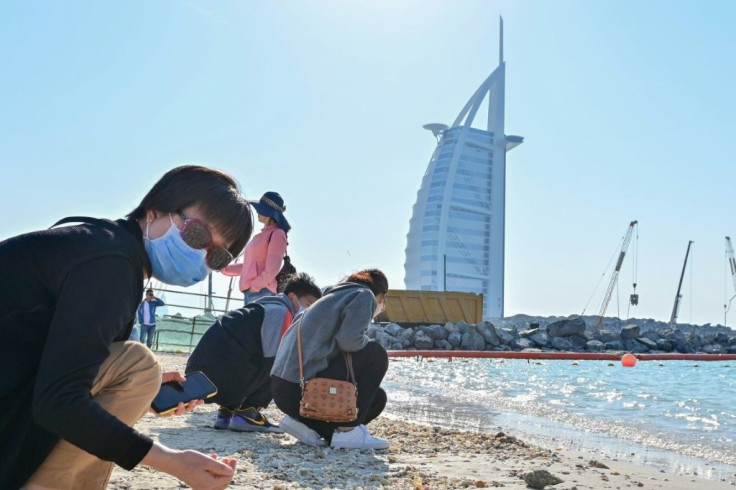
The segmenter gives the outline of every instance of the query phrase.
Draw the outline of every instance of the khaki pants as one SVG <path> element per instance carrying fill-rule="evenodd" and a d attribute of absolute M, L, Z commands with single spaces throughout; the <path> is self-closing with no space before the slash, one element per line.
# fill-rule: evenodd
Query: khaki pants
<path fill-rule="evenodd" d="M 143 344 L 132 341 L 112 343 L 110 355 L 102 365 L 92 387 L 92 395 L 98 404 L 129 426 L 133 426 L 147 411 L 161 384 L 161 370 L 154 354 Z M 104 489 L 107 485 L 114 463 L 101 460 L 64 440 L 61 440 L 27 483 L 57 489 Z"/>

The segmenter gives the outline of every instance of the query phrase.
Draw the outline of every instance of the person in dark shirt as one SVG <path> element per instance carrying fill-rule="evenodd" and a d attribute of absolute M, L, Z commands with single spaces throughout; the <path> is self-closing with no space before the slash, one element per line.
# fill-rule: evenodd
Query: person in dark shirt
<path fill-rule="evenodd" d="M 233 478 L 236 460 L 215 458 L 190 450 L 174 451 L 131 428 L 146 412 L 163 379 L 155 355 L 142 343 L 128 341 L 143 290 L 144 279 L 153 277 L 168 284 L 187 286 L 203 280 L 211 269 L 219 270 L 242 251 L 252 232 L 251 210 L 231 176 L 219 171 L 197 166 L 186 166 L 167 171 L 126 219 L 65 218 L 49 229 L 12 237 L 0 243 L 0 365 L 3 373 L 0 386 L 0 489 L 104 489 L 114 463 L 129 470 L 141 463 L 173 475 L 194 488 L 224 489 Z M 177 373 L 165 373 L 163 381 L 184 379 Z M 56 227 L 68 223 L 81 223 L 73 226 Z M 183 404 L 176 411 L 185 412 Z"/>
<path fill-rule="evenodd" d="M 221 405 L 214 425 L 215 429 L 245 432 L 282 432 L 277 425 L 272 424 L 260 410 L 268 406 L 272 398 L 270 373 L 281 337 L 292 323 L 292 319 L 322 296 L 321 291 L 308 274 L 300 273 L 289 277 L 281 294 L 262 297 L 217 319 L 204 334 L 189 358 L 185 372 L 202 371 L 218 388 L 217 394 L 205 401 Z"/>

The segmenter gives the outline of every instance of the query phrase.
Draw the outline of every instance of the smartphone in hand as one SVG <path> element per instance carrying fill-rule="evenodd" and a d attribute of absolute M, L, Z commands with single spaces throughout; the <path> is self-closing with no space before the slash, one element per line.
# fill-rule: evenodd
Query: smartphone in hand
<path fill-rule="evenodd" d="M 160 390 L 152 402 L 151 406 L 156 413 L 160 415 L 165 415 L 176 410 L 179 402 L 187 403 L 193 400 L 210 398 L 217 393 L 217 388 L 206 376 L 203 372 L 197 371 L 186 374 L 186 381 L 181 383 L 173 381 L 162 384 Z"/>

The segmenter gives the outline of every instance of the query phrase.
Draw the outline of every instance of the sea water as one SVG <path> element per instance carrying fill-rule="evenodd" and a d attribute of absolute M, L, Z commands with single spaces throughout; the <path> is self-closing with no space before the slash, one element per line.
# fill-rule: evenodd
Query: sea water
<path fill-rule="evenodd" d="M 716 480 L 735 481 L 736 475 L 736 362 L 640 361 L 632 368 L 623 368 L 620 362 L 543 360 L 539 361 L 484 359 L 405 359 L 392 359 L 383 385 L 389 394 L 388 412 L 398 417 L 456 428 L 493 433 L 503 431 L 550 449 L 560 448 L 599 453 L 604 456 L 654 466 L 665 472 L 695 474 Z"/>

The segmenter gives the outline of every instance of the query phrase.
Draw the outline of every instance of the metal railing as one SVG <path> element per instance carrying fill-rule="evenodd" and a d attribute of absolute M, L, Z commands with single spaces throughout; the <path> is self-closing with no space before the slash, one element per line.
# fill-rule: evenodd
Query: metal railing
<path fill-rule="evenodd" d="M 189 332 L 189 341 L 185 344 L 181 344 L 167 339 L 166 342 L 160 342 L 162 333 L 165 337 L 166 334 L 173 335 L 179 335 L 185 333 L 181 330 L 167 329 L 166 328 L 160 329 L 157 327 L 154 338 L 153 345 L 153 350 L 158 351 L 170 351 L 170 349 L 164 349 L 163 347 L 173 348 L 175 353 L 185 353 L 190 354 L 196 346 L 198 342 L 194 342 L 195 335 L 199 335 L 200 339 L 202 334 L 195 332 L 197 321 L 196 316 L 191 319 L 191 328 Z M 182 349 L 186 347 L 186 351 Z"/>
<path fill-rule="evenodd" d="M 157 326 L 152 347 L 156 351 L 174 352 L 190 354 L 196 346 L 199 340 L 206 330 L 215 320 L 217 316 L 227 312 L 232 300 L 242 305 L 242 299 L 197 293 L 167 290 L 153 288 L 156 297 L 166 295 L 165 306 L 173 310 L 180 310 L 175 314 L 168 314 L 157 318 Z M 205 300 L 205 305 L 196 306 L 183 303 L 185 298 L 201 298 Z M 172 323 L 180 324 L 183 328 L 167 328 L 166 325 Z M 216 302 L 226 301 L 223 309 L 215 307 Z M 181 311 L 194 313 L 191 317 L 182 315 Z M 171 301 L 171 295 L 181 299 Z"/>

